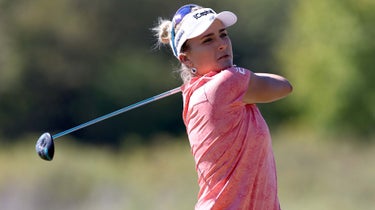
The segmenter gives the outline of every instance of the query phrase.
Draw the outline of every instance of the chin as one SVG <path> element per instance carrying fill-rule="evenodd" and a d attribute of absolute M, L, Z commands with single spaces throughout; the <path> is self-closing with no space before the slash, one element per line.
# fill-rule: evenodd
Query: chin
<path fill-rule="evenodd" d="M 227 69 L 233 66 L 233 62 L 231 61 L 227 61 L 225 62 L 220 62 L 219 67 L 218 65 L 218 69 L 223 70 L 223 69 Z"/>

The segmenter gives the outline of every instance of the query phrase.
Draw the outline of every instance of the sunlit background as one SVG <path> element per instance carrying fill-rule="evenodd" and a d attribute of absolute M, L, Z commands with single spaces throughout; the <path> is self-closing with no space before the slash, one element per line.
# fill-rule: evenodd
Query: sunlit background
<path fill-rule="evenodd" d="M 56 151 L 54 161 L 47 162 L 39 158 L 35 152 L 35 142 L 44 131 L 54 134 L 131 104 L 181 85 L 179 77 L 175 72 L 179 64 L 167 47 L 157 48 L 151 28 L 155 26 L 159 17 L 170 19 L 179 7 L 188 3 L 196 3 L 219 11 L 230 10 L 237 14 L 239 21 L 228 30 L 234 47 L 234 62 L 255 72 L 268 72 L 280 74 L 288 78 L 294 87 L 294 92 L 287 98 L 274 103 L 258 105 L 270 127 L 278 171 L 279 195 L 282 208 L 290 210 L 332 210 L 375 209 L 375 83 L 375 0 L 323 0 L 307 1 L 299 0 L 175 1 L 138 0 L 133 2 L 120 0 L 33 0 L 0 0 L 0 210 L 70 209 L 75 210 L 152 210 L 194 209 L 198 190 L 195 168 L 181 116 L 182 98 L 179 94 L 160 100 L 59 138 L 55 140 Z"/>

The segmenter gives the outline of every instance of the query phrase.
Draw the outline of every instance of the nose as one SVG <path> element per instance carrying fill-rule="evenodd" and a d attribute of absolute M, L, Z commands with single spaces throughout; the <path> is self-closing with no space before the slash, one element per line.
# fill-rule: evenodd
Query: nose
<path fill-rule="evenodd" d="M 226 40 L 220 40 L 218 45 L 218 49 L 221 51 L 226 49 L 228 46 L 228 44 Z"/>

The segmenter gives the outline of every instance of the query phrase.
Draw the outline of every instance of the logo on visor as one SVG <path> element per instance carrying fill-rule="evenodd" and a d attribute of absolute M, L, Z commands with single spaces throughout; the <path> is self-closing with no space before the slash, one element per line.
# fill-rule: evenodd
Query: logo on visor
<path fill-rule="evenodd" d="M 214 11 L 210 9 L 211 10 L 206 10 L 202 12 L 198 13 L 192 16 L 196 19 L 198 19 L 209 14 L 215 14 L 215 12 Z"/>
<path fill-rule="evenodd" d="M 181 29 L 181 31 L 179 31 L 175 39 L 176 41 L 176 46 L 178 46 L 181 39 L 181 38 L 185 32 L 185 31 Z"/>

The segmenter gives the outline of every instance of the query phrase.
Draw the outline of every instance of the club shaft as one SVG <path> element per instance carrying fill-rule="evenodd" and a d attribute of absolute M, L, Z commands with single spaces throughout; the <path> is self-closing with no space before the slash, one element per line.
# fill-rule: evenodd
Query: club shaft
<path fill-rule="evenodd" d="M 155 101 L 172 95 L 177 93 L 181 91 L 181 90 L 180 86 L 171 90 L 162 93 L 152 97 L 145 99 L 141 101 L 125 107 L 110 113 L 94 119 L 85 123 L 79 125 L 69 129 L 56 134 L 51 137 L 55 139 L 73 132 L 91 125 L 107 119 L 133 109 L 144 105 Z"/>

